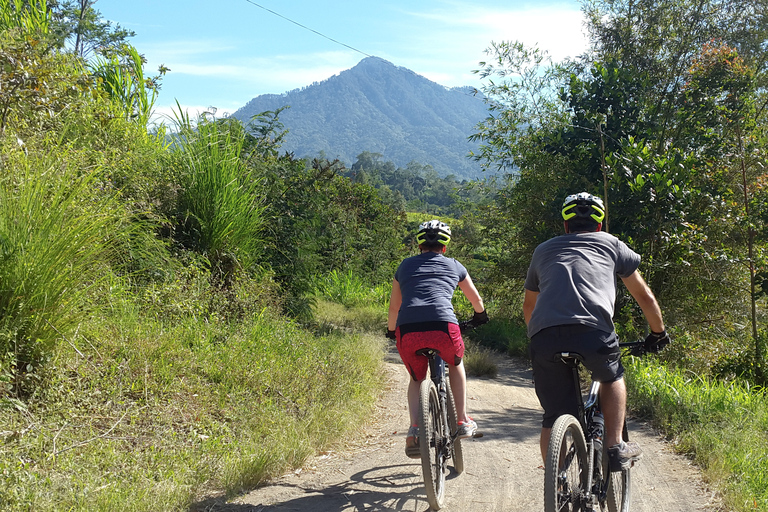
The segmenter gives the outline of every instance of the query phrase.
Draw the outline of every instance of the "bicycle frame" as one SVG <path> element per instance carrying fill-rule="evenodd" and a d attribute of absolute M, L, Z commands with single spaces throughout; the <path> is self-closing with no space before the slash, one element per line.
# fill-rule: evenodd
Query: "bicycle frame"
<path fill-rule="evenodd" d="M 586 400 L 581 391 L 581 381 L 578 370 L 580 362 L 578 356 L 563 352 L 561 356 L 563 363 L 571 367 L 574 377 L 574 383 L 578 392 L 578 413 L 577 418 L 582 428 L 587 445 L 588 461 L 588 466 L 585 502 L 593 506 L 598 505 L 606 499 L 609 474 L 604 474 L 602 465 L 604 425 L 599 405 L 599 398 L 600 382 L 592 381 Z M 595 481 L 596 477 L 600 477 L 600 481 Z"/>
<path fill-rule="evenodd" d="M 415 352 L 429 359 L 430 379 L 420 382 L 419 400 L 420 404 L 419 439 L 422 467 L 427 497 L 431 509 L 439 510 L 442 506 L 445 495 L 445 476 L 449 459 L 454 459 L 454 469 L 460 474 L 463 470 L 463 459 L 455 415 L 449 408 L 453 409 L 453 400 L 445 373 L 445 363 L 434 349 L 426 348 Z M 451 425 L 457 428 L 451 429 Z"/>
<path fill-rule="evenodd" d="M 451 432 L 448 422 L 447 405 L 447 387 L 448 383 L 445 377 L 446 367 L 444 360 L 435 352 L 430 349 L 429 354 L 424 354 L 429 358 L 430 378 L 437 388 L 440 406 L 440 418 L 444 428 L 444 432 L 449 433 L 444 440 L 435 440 L 445 444 L 440 448 L 445 448 L 446 460 L 450 458 L 451 451 L 450 448 L 456 438 L 457 432 Z"/>

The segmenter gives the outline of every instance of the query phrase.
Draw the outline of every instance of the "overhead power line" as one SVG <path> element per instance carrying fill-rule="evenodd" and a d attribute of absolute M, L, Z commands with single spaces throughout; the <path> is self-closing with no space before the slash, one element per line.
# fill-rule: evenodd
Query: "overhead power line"
<path fill-rule="evenodd" d="M 319 32 L 293 20 L 272 10 L 261 5 L 251 0 L 245 0 L 245 1 L 270 13 L 294 24 L 304 29 L 312 32 L 318 35 L 335 43 L 350 49 L 354 51 L 362 54 L 368 57 L 372 56 L 368 54 L 351 46 L 334 39 Z"/>

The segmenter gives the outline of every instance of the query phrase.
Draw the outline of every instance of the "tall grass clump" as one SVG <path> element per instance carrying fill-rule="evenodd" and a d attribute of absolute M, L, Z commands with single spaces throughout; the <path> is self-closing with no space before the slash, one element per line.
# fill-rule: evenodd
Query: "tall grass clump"
<path fill-rule="evenodd" d="M 112 244 L 119 235 L 122 215 L 116 202 L 100 186 L 97 173 L 81 171 L 77 154 L 27 153 L 6 147 L 0 182 L 0 376 L 4 376 L 6 387 L 0 390 L 0 396 L 7 393 L 20 394 L 24 389 L 23 376 L 34 377 L 36 371 L 46 360 L 62 335 L 81 322 L 86 312 L 82 309 L 89 289 L 98 282 L 111 258 Z"/>
<path fill-rule="evenodd" d="M 242 126 L 235 122 L 210 120 L 202 117 L 194 124 L 186 114 L 177 113 L 178 131 L 174 145 L 177 164 L 177 180 L 180 190 L 177 210 L 178 228 L 177 239 L 187 247 L 204 255 L 210 260 L 212 269 L 225 278 L 231 277 L 238 268 L 248 270 L 257 263 L 265 245 L 261 233 L 265 220 L 263 194 L 259 176 L 241 160 L 246 134 Z"/>
<path fill-rule="evenodd" d="M 648 416 L 670 436 L 675 439 L 679 450 L 692 456 L 710 482 L 722 492 L 724 500 L 731 509 L 738 511 L 757 510 L 768 511 L 768 446 L 765 442 L 765 435 L 768 430 L 768 398 L 764 390 L 733 383 L 711 380 L 698 374 L 658 366 L 652 361 L 634 359 L 626 363 L 628 371 L 627 383 L 633 408 Z"/>
<path fill-rule="evenodd" d="M 0 419 L 0 509 L 7 511 L 40 510 L 105 511 L 178 511 L 203 509 L 211 499 L 221 500 L 301 466 L 310 455 L 339 446 L 368 418 L 381 385 L 382 342 L 348 335 L 316 335 L 264 307 L 241 322 L 211 322 L 195 314 L 176 314 L 170 322 L 162 319 L 145 303 L 134 303 L 127 286 L 114 277 L 112 306 L 70 337 L 71 344 L 60 344 L 55 352 L 49 384 L 26 403 L 25 408 L 3 407 Z"/>
<path fill-rule="evenodd" d="M 334 270 L 318 278 L 316 282 L 318 293 L 325 298 L 348 307 L 352 307 L 372 305 L 381 306 L 388 304 L 391 291 L 391 285 L 370 285 L 363 280 L 360 275 L 351 271 L 343 272 Z"/>
<path fill-rule="evenodd" d="M 314 321 L 323 329 L 329 330 L 342 329 L 350 331 L 376 332 L 382 335 L 386 330 L 387 314 L 386 310 L 391 292 L 391 285 L 371 285 L 367 283 L 358 275 L 351 271 L 343 272 L 334 270 L 315 279 L 316 298 L 313 308 Z"/>

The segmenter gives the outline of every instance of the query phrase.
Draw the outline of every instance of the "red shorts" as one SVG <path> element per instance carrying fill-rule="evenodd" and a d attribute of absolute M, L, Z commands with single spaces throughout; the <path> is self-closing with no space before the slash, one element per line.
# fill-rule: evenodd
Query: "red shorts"
<path fill-rule="evenodd" d="M 398 353 L 413 379 L 419 381 L 426 378 L 428 366 L 428 358 L 421 355 L 417 355 L 416 351 L 425 348 L 437 349 L 439 355 L 447 364 L 454 365 L 460 364 L 464 354 L 464 344 L 458 324 L 444 322 L 442 325 L 443 329 L 437 330 L 411 331 L 406 328 L 401 336 L 401 327 L 397 328 L 396 333 Z"/>

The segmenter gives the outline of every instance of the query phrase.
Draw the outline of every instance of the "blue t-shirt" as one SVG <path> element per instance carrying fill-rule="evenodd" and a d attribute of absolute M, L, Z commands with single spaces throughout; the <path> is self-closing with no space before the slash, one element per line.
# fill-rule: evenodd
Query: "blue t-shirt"
<path fill-rule="evenodd" d="M 539 293 L 528 327 L 528 337 L 532 336 L 544 328 L 562 325 L 583 324 L 608 333 L 614 332 L 613 316 L 616 293 L 616 275 L 625 278 L 633 274 L 640 264 L 640 256 L 612 234 L 600 232 L 565 234 L 551 239 L 539 245 L 534 252 L 525 282 L 525 289 Z"/>
<path fill-rule="evenodd" d="M 408 258 L 402 261 L 395 274 L 395 280 L 399 283 L 402 297 L 402 302 L 397 319 L 397 326 L 413 323 L 440 321 L 452 323 L 458 323 L 451 301 L 454 291 L 460 282 L 464 280 L 468 274 L 466 268 L 455 259 L 446 257 L 442 254 L 433 252 L 427 252 Z"/>

